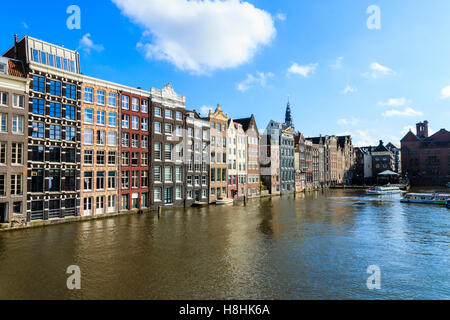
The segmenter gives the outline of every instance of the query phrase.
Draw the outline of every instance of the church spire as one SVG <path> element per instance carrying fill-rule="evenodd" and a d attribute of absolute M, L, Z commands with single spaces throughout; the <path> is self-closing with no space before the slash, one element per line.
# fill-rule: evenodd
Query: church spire
<path fill-rule="evenodd" d="M 294 128 L 294 126 L 293 122 L 291 109 L 290 104 L 289 98 L 288 97 L 287 109 L 286 107 L 285 123 L 286 125 L 291 127 Z"/>

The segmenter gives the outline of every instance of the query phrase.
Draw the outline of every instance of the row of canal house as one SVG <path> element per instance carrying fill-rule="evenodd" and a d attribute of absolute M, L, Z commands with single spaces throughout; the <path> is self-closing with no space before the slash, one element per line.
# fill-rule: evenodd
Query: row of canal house
<path fill-rule="evenodd" d="M 78 216 L 93 216 L 171 206 L 189 206 L 196 202 L 212 203 L 219 199 L 261 195 L 260 139 L 254 116 L 233 121 L 219 106 L 205 117 L 186 109 L 186 97 L 176 93 L 170 83 L 161 89 L 143 90 L 87 76 L 81 73 L 79 52 L 26 36 L 19 41 L 15 36 L 14 45 L 0 59 L 0 222 L 21 225 L 34 221 L 43 221 Z"/>

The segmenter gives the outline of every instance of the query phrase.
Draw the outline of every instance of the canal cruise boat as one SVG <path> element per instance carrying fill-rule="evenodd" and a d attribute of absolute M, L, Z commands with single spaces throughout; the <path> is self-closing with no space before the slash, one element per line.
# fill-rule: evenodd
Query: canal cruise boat
<path fill-rule="evenodd" d="M 423 193 L 407 193 L 401 200 L 402 203 L 415 203 L 422 204 L 441 205 L 445 206 L 449 204 L 450 200 L 450 194 L 439 194 L 433 193 L 435 194 Z"/>
<path fill-rule="evenodd" d="M 397 187 L 372 187 L 366 191 L 366 195 L 385 195 L 400 194 L 403 192 Z"/>

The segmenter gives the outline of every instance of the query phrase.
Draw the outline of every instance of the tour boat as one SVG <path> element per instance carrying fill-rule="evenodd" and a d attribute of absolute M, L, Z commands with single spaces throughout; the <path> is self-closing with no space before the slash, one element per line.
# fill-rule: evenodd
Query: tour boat
<path fill-rule="evenodd" d="M 397 187 L 372 187 L 366 191 L 366 195 L 387 195 L 396 194 L 400 194 L 403 192 Z"/>
<path fill-rule="evenodd" d="M 401 201 L 403 203 L 418 203 L 422 204 L 443 205 L 447 205 L 450 200 L 450 194 L 439 194 L 419 193 L 407 193 Z"/>
<path fill-rule="evenodd" d="M 218 205 L 222 205 L 231 204 L 235 201 L 232 199 L 218 199 L 215 204 Z"/>

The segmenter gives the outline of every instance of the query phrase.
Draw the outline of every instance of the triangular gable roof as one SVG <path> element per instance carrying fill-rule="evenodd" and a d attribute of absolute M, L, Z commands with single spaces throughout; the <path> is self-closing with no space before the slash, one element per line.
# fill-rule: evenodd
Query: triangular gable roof
<path fill-rule="evenodd" d="M 402 140 L 401 138 L 401 142 L 408 141 L 421 141 L 421 139 L 411 131 L 409 131 L 405 136 Z"/>
<path fill-rule="evenodd" d="M 450 141 L 450 132 L 444 129 L 442 129 L 440 130 L 431 136 L 425 139 L 428 143 L 429 140 L 430 142 L 435 141 Z"/>

